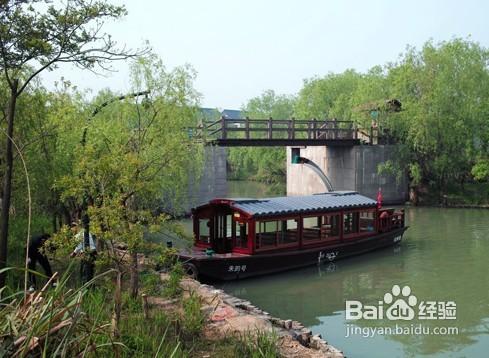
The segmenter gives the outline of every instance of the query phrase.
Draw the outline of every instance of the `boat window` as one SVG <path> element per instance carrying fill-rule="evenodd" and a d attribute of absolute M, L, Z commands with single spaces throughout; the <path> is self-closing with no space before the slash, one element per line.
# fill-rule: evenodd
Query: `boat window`
<path fill-rule="evenodd" d="M 298 219 L 290 219 L 288 220 L 257 222 L 256 225 L 256 249 L 263 249 L 286 245 L 285 246 L 298 243 Z"/>
<path fill-rule="evenodd" d="M 206 244 L 210 244 L 210 219 L 199 219 L 199 241 Z"/>
<path fill-rule="evenodd" d="M 309 217 L 303 218 L 303 241 L 319 240 L 321 238 L 320 225 L 321 227 L 322 217 L 320 216 L 317 216 L 313 217 Z"/>
<path fill-rule="evenodd" d="M 256 239 L 257 237 L 256 244 L 256 249 L 260 249 L 272 247 L 276 246 L 277 244 L 278 221 L 267 221 L 265 222 L 257 222 L 256 232 L 257 232 Z"/>
<path fill-rule="evenodd" d="M 232 232 L 232 216 L 230 215 L 218 215 L 215 217 L 216 221 L 217 237 L 221 239 L 230 238 L 231 238 Z"/>
<path fill-rule="evenodd" d="M 248 246 L 248 242 L 247 244 L 248 238 L 248 223 L 235 222 L 236 241 L 234 246 L 238 248 L 247 248 Z"/>
<path fill-rule="evenodd" d="M 350 213 L 345 213 L 343 216 L 343 233 L 346 235 L 351 234 L 358 233 L 359 225 L 359 213 L 357 212 L 348 212 Z"/>
<path fill-rule="evenodd" d="M 279 245 L 283 245 L 292 244 L 298 242 L 297 227 L 297 220 L 293 219 L 289 219 L 291 220 L 284 220 L 280 221 L 281 230 L 279 234 Z"/>
<path fill-rule="evenodd" d="M 375 229 L 375 211 L 364 211 L 359 213 L 360 216 L 359 221 L 360 232 L 363 233 L 369 232 L 373 232 Z"/>
<path fill-rule="evenodd" d="M 338 214 L 333 214 L 329 215 L 324 215 L 323 218 L 322 224 L 320 229 L 321 237 L 322 240 L 326 240 L 331 238 L 335 238 L 339 236 L 340 230 L 340 215 Z"/>

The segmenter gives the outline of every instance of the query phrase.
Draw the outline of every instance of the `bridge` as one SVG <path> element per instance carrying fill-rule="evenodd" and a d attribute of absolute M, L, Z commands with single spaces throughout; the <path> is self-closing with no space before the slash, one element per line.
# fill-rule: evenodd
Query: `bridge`
<path fill-rule="evenodd" d="M 309 120 L 285 119 L 252 119 L 248 118 L 240 119 L 231 119 L 223 117 L 216 121 L 204 124 L 198 127 L 195 134 L 196 138 L 202 138 L 209 145 L 215 145 L 224 147 L 245 146 L 332 146 L 345 146 L 349 147 L 361 144 L 376 144 L 374 129 L 370 129 L 370 134 L 359 128 L 351 121 L 329 120 L 321 120 L 313 119 Z"/>
<path fill-rule="evenodd" d="M 315 163 L 317 168 L 327 178 L 328 186 L 338 190 L 354 190 L 374 198 L 381 186 L 385 203 L 403 203 L 407 195 L 407 180 L 404 176 L 400 182 L 395 175 L 379 174 L 377 165 L 392 159 L 396 152 L 388 132 L 383 132 L 377 127 L 366 129 L 360 128 L 352 121 L 304 119 L 269 119 L 232 118 L 222 117 L 218 120 L 204 121 L 197 127 L 188 128 L 190 137 L 205 143 L 205 160 L 204 171 L 190 200 L 194 205 L 218 196 L 227 196 L 227 147 L 283 147 L 286 151 L 287 195 L 304 195 L 325 191 L 324 184 L 325 180 L 319 180 L 318 171 L 310 166 L 306 169 L 306 158 Z"/>

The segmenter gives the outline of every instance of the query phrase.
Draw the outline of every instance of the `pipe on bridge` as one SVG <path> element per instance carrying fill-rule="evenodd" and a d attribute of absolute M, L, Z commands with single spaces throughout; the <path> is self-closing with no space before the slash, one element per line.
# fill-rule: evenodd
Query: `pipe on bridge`
<path fill-rule="evenodd" d="M 308 159 L 303 157 L 299 157 L 298 160 L 298 164 L 303 164 L 311 169 L 319 176 L 326 188 L 328 192 L 334 191 L 333 185 L 329 179 L 317 164 L 316 164 L 312 161 Z"/>

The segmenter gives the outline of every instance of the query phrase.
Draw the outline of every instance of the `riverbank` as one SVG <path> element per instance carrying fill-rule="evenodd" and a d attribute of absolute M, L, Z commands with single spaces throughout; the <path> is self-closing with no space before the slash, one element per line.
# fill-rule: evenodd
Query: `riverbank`
<path fill-rule="evenodd" d="M 413 205 L 409 202 L 404 205 L 406 206 L 424 208 L 434 208 L 455 209 L 489 209 L 489 204 L 449 204 L 451 203 L 443 204 L 425 204 Z"/>
<path fill-rule="evenodd" d="M 185 298 L 195 294 L 200 298 L 201 310 L 205 318 L 203 331 L 204 339 L 211 341 L 225 340 L 229 338 L 242 339 L 249 339 L 249 337 L 256 337 L 263 333 L 276 337 L 277 348 L 281 356 L 285 357 L 308 358 L 317 358 L 321 357 L 332 358 L 340 358 L 344 357 L 342 352 L 328 343 L 318 334 L 314 335 L 312 331 L 299 322 L 293 320 L 274 317 L 254 305 L 250 302 L 230 295 L 221 290 L 189 278 L 183 278 L 180 283 Z M 154 297 L 147 300 L 151 303 L 167 308 L 175 305 L 170 301 L 162 301 Z M 166 274 L 161 274 L 162 281 L 166 282 L 170 277 Z"/>

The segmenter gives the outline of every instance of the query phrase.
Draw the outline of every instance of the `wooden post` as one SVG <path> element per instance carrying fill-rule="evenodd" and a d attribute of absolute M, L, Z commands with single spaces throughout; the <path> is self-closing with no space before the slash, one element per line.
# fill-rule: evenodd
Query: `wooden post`
<path fill-rule="evenodd" d="M 249 118 L 248 115 L 245 119 L 245 133 L 246 139 L 250 139 L 250 127 Z"/>
<path fill-rule="evenodd" d="M 320 138 L 325 139 L 329 138 L 328 137 L 329 127 L 327 118 L 325 118 L 324 120 L 324 124 L 325 125 L 321 126 L 322 130 L 322 132 L 318 134 L 320 134 Z"/>
<path fill-rule="evenodd" d="M 226 123 L 225 118 L 223 115 L 221 118 L 221 139 L 226 139 L 227 135 L 226 130 Z"/>
<path fill-rule="evenodd" d="M 291 133 L 291 139 L 295 139 L 295 117 L 292 117 L 291 126 L 292 124 Z"/>
<path fill-rule="evenodd" d="M 146 294 L 142 294 L 143 310 L 143 314 L 145 319 L 149 319 L 149 306 L 147 296 Z"/>
<path fill-rule="evenodd" d="M 268 139 L 272 139 L 272 117 L 269 117 L 268 122 Z"/>
<path fill-rule="evenodd" d="M 313 118 L 313 124 L 312 122 L 313 132 L 313 139 L 317 139 L 317 119 L 315 118 Z"/>

